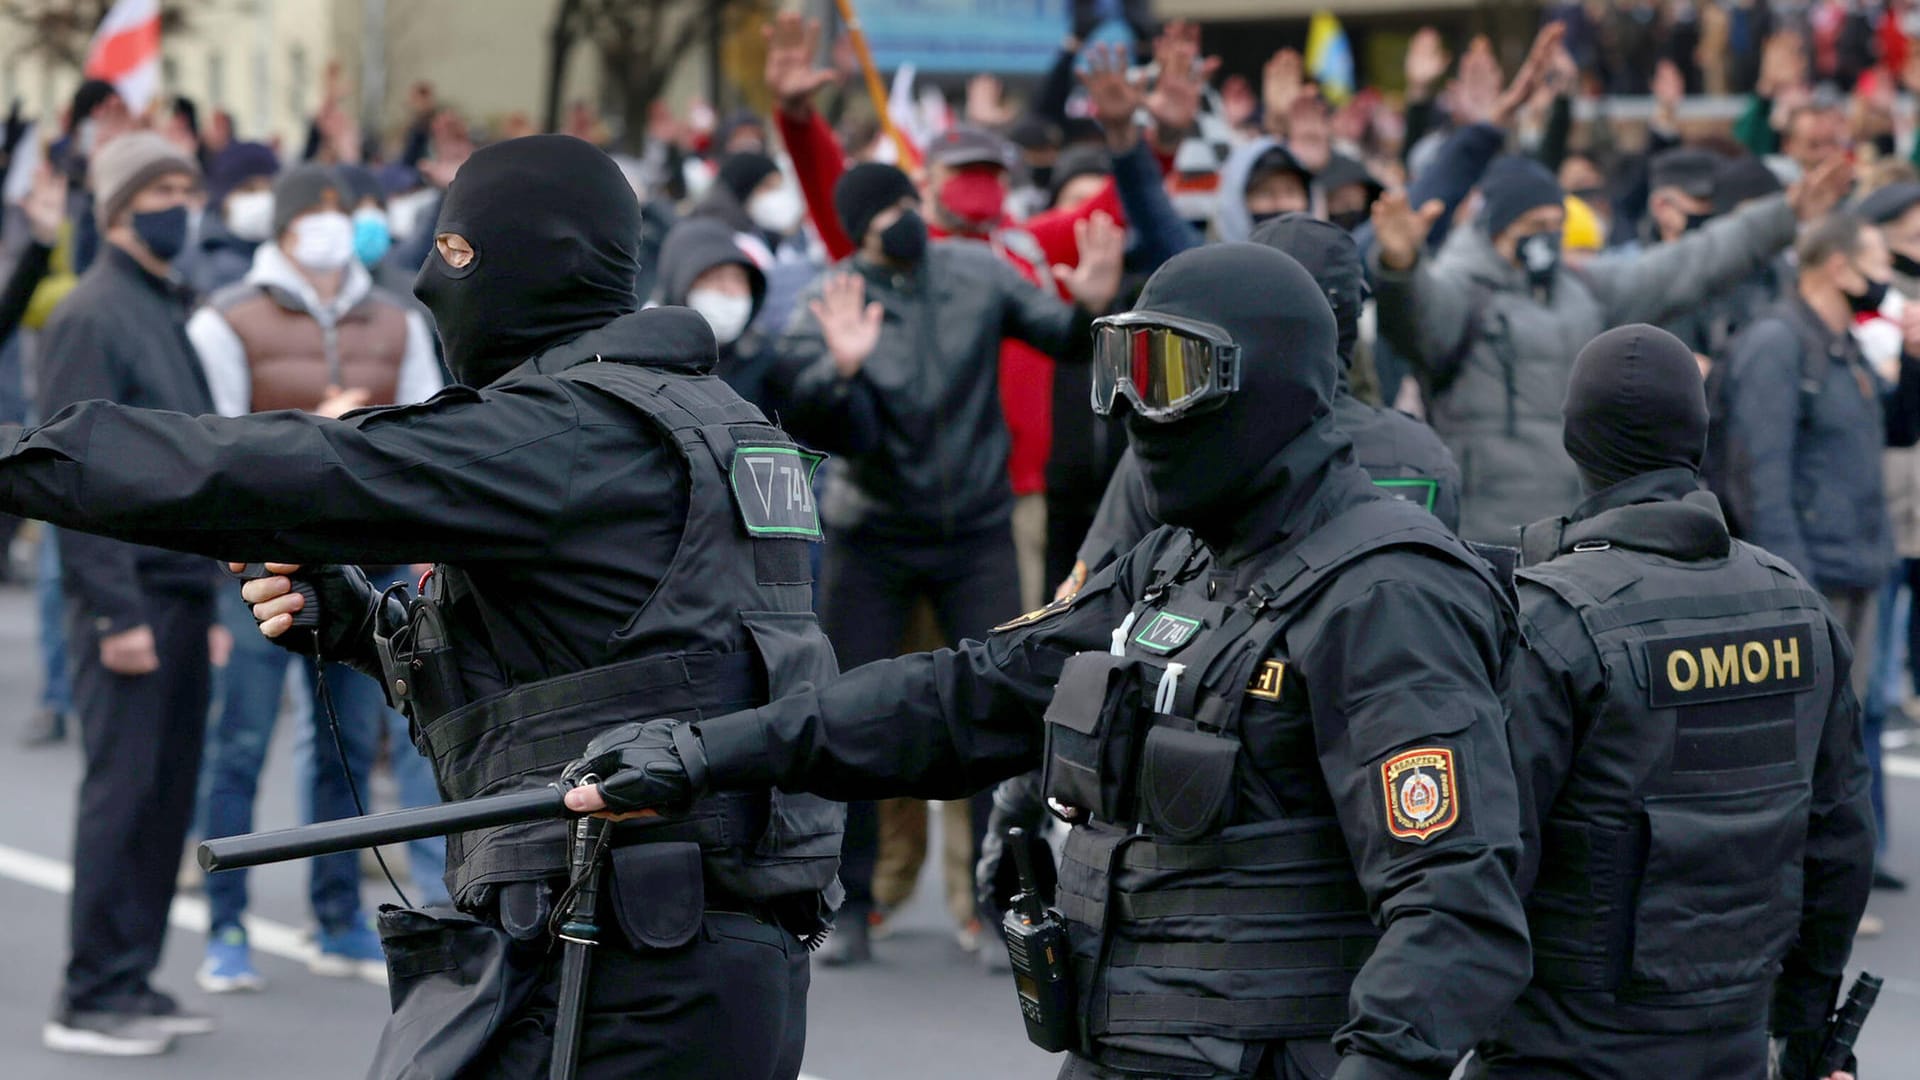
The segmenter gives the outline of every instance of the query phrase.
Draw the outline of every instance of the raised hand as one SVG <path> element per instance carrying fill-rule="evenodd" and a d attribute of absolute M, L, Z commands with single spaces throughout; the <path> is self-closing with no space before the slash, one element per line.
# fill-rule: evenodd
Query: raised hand
<path fill-rule="evenodd" d="M 1678 107 L 1685 94 L 1685 79 L 1676 65 L 1671 60 L 1661 60 L 1656 66 L 1650 88 L 1656 104 L 1656 117 L 1665 128 L 1672 129 L 1677 119 Z"/>
<path fill-rule="evenodd" d="M 1079 260 L 1074 267 L 1054 266 L 1053 272 L 1083 309 L 1096 315 L 1105 313 L 1118 294 L 1123 271 L 1125 230 L 1104 212 L 1096 212 L 1090 218 L 1076 222 L 1074 231 Z"/>
<path fill-rule="evenodd" d="M 1763 47 L 1761 67 L 1756 83 L 1756 94 L 1771 98 L 1806 85 L 1808 64 L 1803 41 L 1797 32 L 1787 30 L 1770 35 Z"/>
<path fill-rule="evenodd" d="M 838 374 L 845 379 L 855 375 L 877 346 L 883 317 L 881 304 L 865 302 L 863 279 L 849 272 L 830 275 L 823 284 L 821 296 L 809 302 L 809 309 L 820 326 L 821 334 Z"/>
<path fill-rule="evenodd" d="M 1014 119 L 1014 112 L 1005 104 L 1003 83 L 992 75 L 983 73 L 976 75 L 968 81 L 965 111 L 966 121 L 977 126 L 995 128 L 1006 125 Z"/>
<path fill-rule="evenodd" d="M 1787 191 L 1787 199 L 1798 220 L 1805 223 L 1826 215 L 1836 206 L 1852 187 L 1854 176 L 1853 163 L 1843 154 L 1835 154 L 1816 167 Z"/>
<path fill-rule="evenodd" d="M 1431 27 L 1423 27 L 1415 33 L 1410 41 L 1404 65 L 1409 100 L 1422 101 L 1431 98 L 1451 63 L 1451 58 L 1438 31 Z"/>
<path fill-rule="evenodd" d="M 35 169 L 32 186 L 19 203 L 28 223 L 33 241 L 51 248 L 57 243 L 59 230 L 66 218 L 68 186 L 66 177 L 43 160 Z"/>
<path fill-rule="evenodd" d="M 1137 135 L 1134 118 L 1145 99 L 1145 91 L 1130 71 L 1128 55 L 1123 47 L 1109 43 L 1096 43 L 1087 50 L 1085 61 L 1078 72 L 1078 77 L 1087 94 L 1092 117 L 1106 130 L 1110 146 L 1118 153 L 1131 149 Z"/>
<path fill-rule="evenodd" d="M 1269 134 L 1283 134 L 1294 103 L 1303 91 L 1304 85 L 1302 59 L 1299 53 L 1291 49 L 1282 49 L 1274 54 L 1263 68 L 1262 98 Z"/>
<path fill-rule="evenodd" d="M 1200 28 L 1181 19 L 1169 23 L 1153 44 L 1158 76 L 1155 86 L 1144 103 L 1155 124 L 1162 143 L 1183 137 L 1193 128 L 1207 84 L 1222 63 L 1217 56 L 1200 60 Z"/>
<path fill-rule="evenodd" d="M 1534 93 L 1545 76 L 1563 39 L 1565 30 L 1564 23 L 1554 22 L 1547 25 L 1537 34 L 1527 56 L 1509 84 L 1496 100 L 1494 113 L 1489 119 L 1498 126 L 1506 126 L 1510 124 L 1515 113 Z M 1497 72 L 1497 63 L 1493 70 Z"/>
<path fill-rule="evenodd" d="M 1482 34 L 1474 38 L 1459 63 L 1452 89 L 1454 119 L 1460 125 L 1493 121 L 1499 107 L 1501 95 L 1501 71 L 1490 41 Z"/>
<path fill-rule="evenodd" d="M 1446 208 L 1440 200 L 1431 200 L 1416 210 L 1410 205 L 1404 192 L 1392 192 L 1384 195 L 1374 203 L 1371 215 L 1382 266 L 1391 271 L 1404 271 L 1412 268 L 1433 227 Z"/>
<path fill-rule="evenodd" d="M 821 27 L 817 19 L 804 19 L 793 12 L 782 12 L 765 29 L 768 51 L 764 75 L 766 85 L 782 112 L 803 116 L 811 109 L 813 96 L 822 88 L 836 81 L 838 77 L 834 72 L 816 67 L 814 61 L 820 41 Z"/>

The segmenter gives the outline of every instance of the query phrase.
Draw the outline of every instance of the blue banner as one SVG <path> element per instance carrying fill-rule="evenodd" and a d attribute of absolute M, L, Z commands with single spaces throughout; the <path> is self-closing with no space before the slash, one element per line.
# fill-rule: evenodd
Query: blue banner
<path fill-rule="evenodd" d="M 855 0 L 855 6 L 878 68 L 889 71 L 909 62 L 922 72 L 987 72 L 1005 74 L 1040 74 L 1050 67 L 1070 26 L 1068 14 L 1069 0 Z"/>

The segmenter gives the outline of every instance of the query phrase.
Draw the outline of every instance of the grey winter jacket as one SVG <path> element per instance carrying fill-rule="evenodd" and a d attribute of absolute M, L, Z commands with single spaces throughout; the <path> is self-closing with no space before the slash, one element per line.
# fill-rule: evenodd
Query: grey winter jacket
<path fill-rule="evenodd" d="M 1376 252 L 1370 257 L 1381 334 L 1416 366 L 1429 400 L 1429 421 L 1450 449 L 1462 472 L 1460 537 L 1474 542 L 1511 544 L 1520 525 L 1565 513 L 1583 498 L 1579 478 L 1562 445 L 1562 409 L 1573 359 L 1586 343 L 1609 327 L 1636 322 L 1660 322 L 1751 274 L 1793 239 L 1796 219 L 1782 196 L 1748 206 L 1672 243 L 1632 256 L 1602 257 L 1578 271 L 1562 266 L 1547 300 L 1535 298 L 1522 270 L 1498 256 L 1482 227 L 1456 230 L 1438 254 L 1401 273 L 1384 269 Z"/>

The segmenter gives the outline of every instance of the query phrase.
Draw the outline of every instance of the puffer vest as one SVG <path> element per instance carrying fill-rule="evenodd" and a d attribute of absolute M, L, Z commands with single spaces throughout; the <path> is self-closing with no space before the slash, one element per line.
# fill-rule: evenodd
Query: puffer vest
<path fill-rule="evenodd" d="M 324 400 L 328 387 L 365 390 L 371 406 L 394 405 L 407 343 L 407 312 L 398 302 L 375 289 L 331 325 L 304 310 L 298 301 L 272 285 L 243 283 L 217 293 L 210 302 L 242 342 L 250 375 L 253 412 L 286 409 L 310 410 Z"/>

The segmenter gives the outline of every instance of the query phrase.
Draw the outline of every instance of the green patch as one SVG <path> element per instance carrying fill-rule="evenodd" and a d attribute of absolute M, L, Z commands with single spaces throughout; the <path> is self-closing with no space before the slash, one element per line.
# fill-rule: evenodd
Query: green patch
<path fill-rule="evenodd" d="M 823 536 L 811 481 L 824 456 L 788 446 L 739 445 L 728 469 L 732 492 L 748 534 L 755 537 L 821 540 Z"/>
<path fill-rule="evenodd" d="M 1375 486 L 1384 490 L 1395 498 L 1413 503 L 1432 513 L 1437 499 L 1437 481 L 1432 479 L 1414 478 L 1404 479 L 1378 479 L 1373 481 Z"/>
<path fill-rule="evenodd" d="M 1145 649 L 1165 655 L 1174 652 L 1188 643 L 1203 624 L 1200 620 L 1161 611 L 1141 629 L 1133 638 L 1134 643 Z"/>

